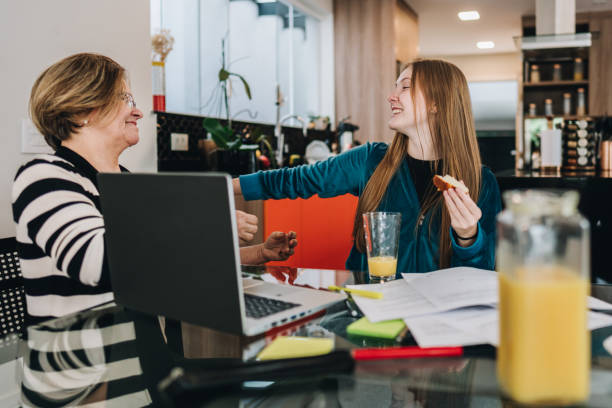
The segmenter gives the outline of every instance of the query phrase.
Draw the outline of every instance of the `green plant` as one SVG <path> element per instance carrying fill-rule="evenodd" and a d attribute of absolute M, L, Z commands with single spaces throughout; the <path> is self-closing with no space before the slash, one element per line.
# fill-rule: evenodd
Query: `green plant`
<path fill-rule="evenodd" d="M 225 38 L 222 41 L 222 66 L 218 73 L 218 78 L 223 98 L 223 102 L 225 106 L 226 118 L 227 125 L 223 125 L 218 119 L 210 118 L 203 119 L 203 127 L 210 133 L 213 140 L 219 148 L 226 150 L 238 150 L 242 144 L 242 140 L 239 134 L 235 133 L 232 129 L 232 120 L 230 115 L 229 104 L 228 87 L 231 87 L 231 78 L 234 77 L 239 79 L 244 87 L 247 97 L 252 100 L 250 88 L 244 77 L 236 73 L 230 72 L 226 69 L 225 48 Z"/>

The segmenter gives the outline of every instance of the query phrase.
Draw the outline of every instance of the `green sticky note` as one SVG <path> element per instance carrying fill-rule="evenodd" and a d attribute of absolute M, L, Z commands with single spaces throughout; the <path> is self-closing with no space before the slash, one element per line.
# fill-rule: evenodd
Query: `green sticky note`
<path fill-rule="evenodd" d="M 371 323 L 366 316 L 351 324 L 347 328 L 347 333 L 351 335 L 355 335 L 369 337 L 374 337 L 388 339 L 395 339 L 401 332 L 405 328 L 405 324 L 403 320 L 392 320 L 375 323 Z"/>

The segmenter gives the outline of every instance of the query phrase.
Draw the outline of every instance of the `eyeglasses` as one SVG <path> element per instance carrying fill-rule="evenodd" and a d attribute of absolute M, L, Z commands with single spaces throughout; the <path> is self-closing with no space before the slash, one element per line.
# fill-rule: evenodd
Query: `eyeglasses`
<path fill-rule="evenodd" d="M 125 92 L 121 94 L 121 99 L 123 99 L 131 109 L 137 108 L 136 107 L 136 103 L 134 98 L 132 94 Z"/>

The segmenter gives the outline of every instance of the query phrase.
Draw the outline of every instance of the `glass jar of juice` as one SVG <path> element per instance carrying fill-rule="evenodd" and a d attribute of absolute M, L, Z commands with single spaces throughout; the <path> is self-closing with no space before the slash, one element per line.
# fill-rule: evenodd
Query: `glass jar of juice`
<path fill-rule="evenodd" d="M 498 217 L 497 267 L 499 280 L 500 341 L 497 356 L 497 373 L 503 392 L 520 403 L 571 404 L 587 400 L 589 395 L 590 349 L 590 334 L 587 328 L 587 298 L 590 285 L 589 280 L 590 258 L 589 223 L 577 210 L 579 195 L 574 191 L 527 190 L 523 191 L 507 191 L 504 195 L 505 209 Z"/>

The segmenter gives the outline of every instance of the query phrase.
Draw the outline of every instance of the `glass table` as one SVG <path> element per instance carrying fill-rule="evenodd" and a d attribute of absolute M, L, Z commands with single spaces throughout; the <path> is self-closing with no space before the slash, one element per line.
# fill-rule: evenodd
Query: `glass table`
<path fill-rule="evenodd" d="M 254 376 L 258 381 L 245 381 L 251 374 L 244 375 L 244 362 L 252 361 L 261 349 L 278 335 L 333 338 L 335 350 L 341 351 L 362 347 L 416 344 L 409 333 L 400 339 L 389 341 L 348 336 L 345 328 L 358 318 L 343 302 L 314 317 L 275 329 L 261 336 L 249 338 L 218 332 L 182 322 L 182 348 L 175 349 L 166 342 L 165 319 L 135 312 L 114 304 L 107 304 L 72 315 L 47 321 L 28 329 L 27 340 L 2 339 L 0 343 L 0 371 L 3 375 L 3 395 L 17 395 L 23 406 L 64 406 L 127 407 L 150 406 L 237 407 L 507 407 L 515 405 L 501 395 L 495 375 L 495 348 L 487 345 L 465 347 L 463 356 L 455 357 L 365 361 L 356 361 L 352 369 L 330 366 L 317 372 L 294 371 L 265 380 L 265 376 Z M 367 282 L 362 272 L 322 270 L 307 270 L 279 267 L 244 267 L 245 275 L 275 282 L 321 288 L 328 286 Z M 612 326 L 592 331 L 591 397 L 586 407 L 612 407 L 612 357 L 601 344 L 612 335 Z M 612 302 L 612 285 L 592 285 L 592 295 Z"/>

